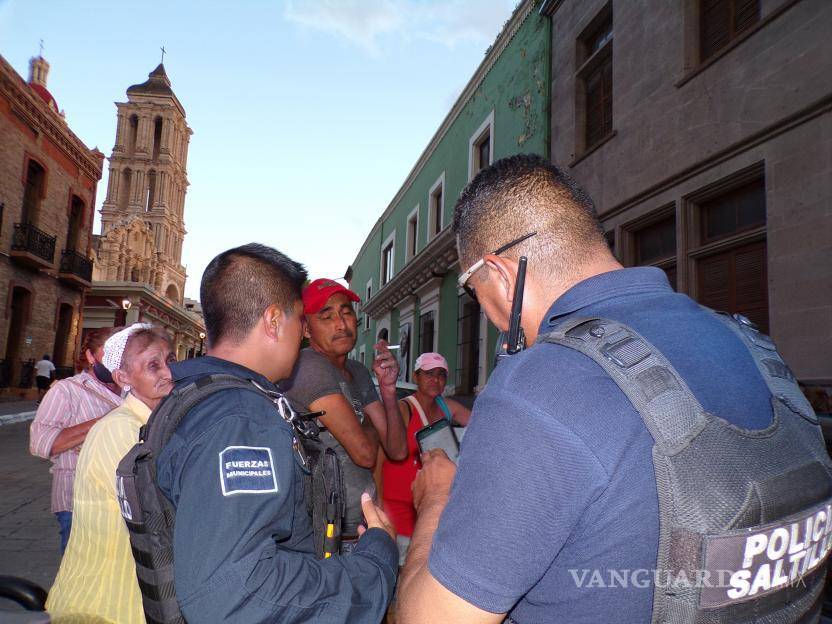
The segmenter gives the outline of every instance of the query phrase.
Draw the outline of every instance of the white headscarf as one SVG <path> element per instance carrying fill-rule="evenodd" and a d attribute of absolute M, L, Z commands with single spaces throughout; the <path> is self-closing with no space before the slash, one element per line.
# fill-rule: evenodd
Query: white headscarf
<path fill-rule="evenodd" d="M 134 323 L 134 324 L 114 334 L 107 339 L 104 345 L 102 363 L 111 373 L 120 368 L 124 351 L 129 338 L 134 333 L 141 330 L 152 329 L 152 325 L 148 323 Z"/>

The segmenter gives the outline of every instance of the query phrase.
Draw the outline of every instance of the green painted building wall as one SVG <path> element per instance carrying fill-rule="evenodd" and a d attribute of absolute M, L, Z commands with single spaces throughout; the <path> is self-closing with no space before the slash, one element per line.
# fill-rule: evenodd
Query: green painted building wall
<path fill-rule="evenodd" d="M 482 63 L 393 200 L 376 223 L 350 267 L 350 287 L 361 295 L 364 306 L 370 310 L 369 330 L 364 329 L 363 310 L 355 356 L 364 351 L 366 365 L 372 361 L 373 347 L 381 328 L 388 327 L 390 343 L 398 343 L 401 305 L 397 303 L 382 314 L 373 307 L 395 289 L 402 295 L 401 284 L 397 280 L 409 263 L 426 263 L 425 254 L 429 254 L 428 226 L 431 189 L 444 174 L 442 221 L 443 240 L 447 240 L 455 201 L 473 174 L 477 158 L 471 144 L 478 130 L 487 124 L 491 143 L 490 162 L 517 153 L 537 153 L 548 157 L 549 142 L 550 20 L 538 13 L 538 2 L 528 1 L 519 5 L 490 49 Z M 450 262 L 446 269 L 434 272 L 439 287 L 437 349 L 447 358 L 452 371 L 448 389 L 453 391 L 455 383 L 453 373 L 457 367 L 459 295 L 456 284 L 459 268 L 456 262 Z M 497 330 L 482 322 L 479 345 L 487 354 L 479 358 L 486 370 L 480 381 L 490 372 Z M 382 244 L 395 234 L 393 279 L 380 289 Z M 413 297 L 410 363 L 419 353 L 418 321 L 422 312 L 422 297 Z M 405 257 L 409 217 L 418 205 L 418 231 L 415 257 Z M 372 297 L 366 302 L 366 283 L 372 279 Z M 421 287 L 417 285 L 407 295 Z"/>

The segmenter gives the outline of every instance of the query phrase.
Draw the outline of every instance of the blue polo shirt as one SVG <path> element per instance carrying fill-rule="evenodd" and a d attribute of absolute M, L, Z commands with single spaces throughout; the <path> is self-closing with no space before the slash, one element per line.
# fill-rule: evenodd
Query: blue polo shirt
<path fill-rule="evenodd" d="M 646 622 L 651 618 L 653 583 L 658 547 L 658 500 L 651 454 L 653 440 L 632 404 L 602 368 L 588 357 L 561 345 L 537 344 L 499 364 L 476 402 L 461 451 L 459 468 L 431 550 L 428 569 L 447 589 L 483 610 L 509 613 L 517 623 Z M 626 323 L 658 348 L 678 371 L 706 410 L 744 428 L 762 429 L 772 422 L 771 395 L 745 346 L 725 325 L 687 296 L 673 292 L 660 268 L 628 268 L 598 275 L 577 284 L 553 303 L 540 328 L 541 335 L 570 317 L 598 316 Z"/>

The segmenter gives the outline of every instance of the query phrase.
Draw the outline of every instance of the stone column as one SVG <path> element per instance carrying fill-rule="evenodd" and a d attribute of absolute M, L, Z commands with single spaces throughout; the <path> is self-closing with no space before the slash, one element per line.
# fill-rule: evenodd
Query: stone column
<path fill-rule="evenodd" d="M 141 114 L 139 117 L 139 122 L 138 126 L 137 139 L 136 152 L 148 152 L 148 140 L 149 128 L 151 125 L 151 119 L 145 114 Z"/>
<path fill-rule="evenodd" d="M 116 168 L 110 165 L 109 172 L 108 185 L 105 203 L 115 202 L 118 195 L 118 179 L 122 173 Z"/>
<path fill-rule="evenodd" d="M 168 152 L 167 145 L 167 139 L 169 131 L 170 120 L 167 116 L 161 115 L 162 125 L 159 150 L 161 154 Z"/>
<path fill-rule="evenodd" d="M 115 152 L 120 152 L 124 150 L 126 132 L 127 130 L 127 117 L 124 112 L 119 111 L 117 115 L 117 131 L 115 144 L 113 150 Z"/>

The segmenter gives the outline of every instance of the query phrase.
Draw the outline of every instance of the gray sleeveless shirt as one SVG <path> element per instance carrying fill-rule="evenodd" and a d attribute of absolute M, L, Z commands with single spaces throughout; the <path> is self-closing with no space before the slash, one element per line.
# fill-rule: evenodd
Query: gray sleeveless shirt
<path fill-rule="evenodd" d="M 349 379 L 325 357 L 309 347 L 301 351 L 292 376 L 278 384 L 293 404 L 308 409 L 309 405 L 320 398 L 335 394 L 342 394 L 352 406 L 359 423 L 364 421 L 364 407 L 380 400 L 369 372 L 366 367 L 356 360 L 347 359 L 345 366 L 352 379 Z M 343 526 L 343 535 L 354 535 L 363 519 L 360 498 L 361 494 L 373 485 L 372 471 L 355 465 L 342 445 L 327 431 L 321 431 L 320 442 L 335 451 L 342 468 L 346 499 L 346 510 Z"/>

